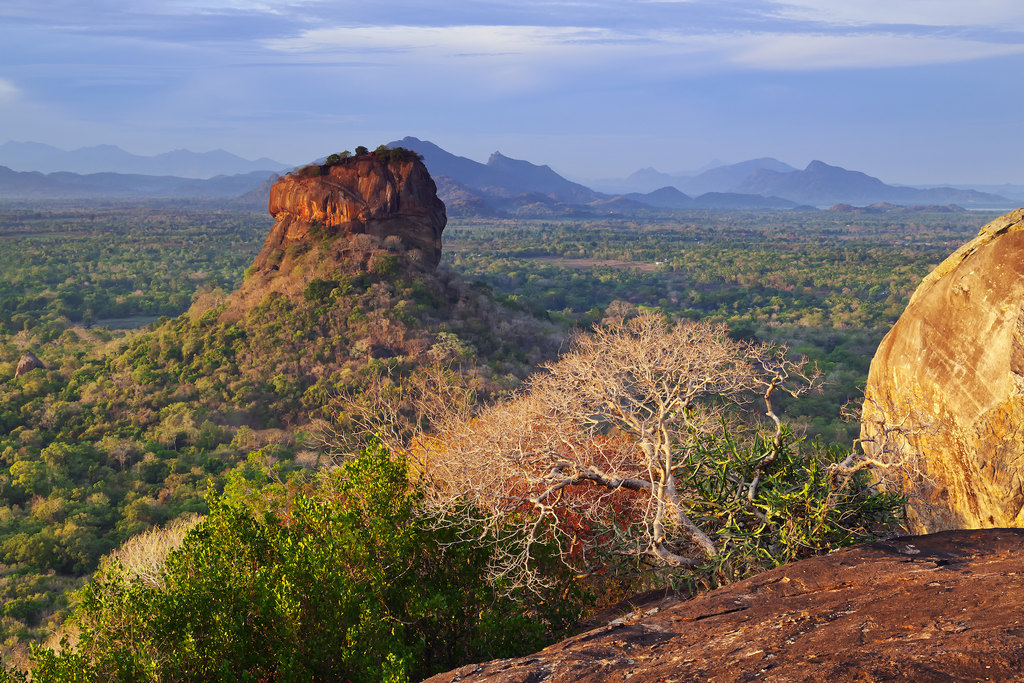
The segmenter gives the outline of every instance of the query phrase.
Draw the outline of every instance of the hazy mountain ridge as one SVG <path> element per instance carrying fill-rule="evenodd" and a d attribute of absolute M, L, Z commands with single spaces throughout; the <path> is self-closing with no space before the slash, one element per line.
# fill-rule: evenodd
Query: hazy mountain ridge
<path fill-rule="evenodd" d="M 424 161 L 434 177 L 449 177 L 468 188 L 505 198 L 523 194 L 540 193 L 560 202 L 583 204 L 607 197 L 580 184 L 567 180 L 547 166 L 510 158 L 498 152 L 493 153 L 485 164 L 452 154 L 432 143 L 408 136 L 401 140 L 388 143 L 388 147 L 402 147 L 416 151 L 424 157 Z"/>
<path fill-rule="evenodd" d="M 43 173 L 15 171 L 0 165 L 0 198 L 9 199 L 48 198 L 93 198 L 106 197 L 139 198 L 194 197 L 234 197 L 249 193 L 276 175 L 269 171 L 259 171 L 229 176 L 219 176 L 209 179 L 185 178 L 167 175 L 147 175 L 104 172 L 84 175 L 68 172 Z"/>
<path fill-rule="evenodd" d="M 913 205 L 961 205 L 987 208 L 1011 206 L 1014 202 L 1000 195 L 950 187 L 923 189 L 889 185 L 870 175 L 815 161 L 801 171 L 771 156 L 708 169 L 690 178 L 667 175 L 647 167 L 630 176 L 635 185 L 674 179 L 643 192 L 601 193 L 563 178 L 549 167 L 509 158 L 495 151 L 486 165 L 454 155 L 427 141 L 408 137 L 388 144 L 415 150 L 420 153 L 433 176 L 438 179 L 439 193 L 449 206 L 452 215 L 582 215 L 611 212 L 628 214 L 654 210 L 703 209 L 785 210 L 811 206 L 823 208 L 840 203 L 867 205 L 883 202 Z"/>
<path fill-rule="evenodd" d="M 682 190 L 691 194 L 702 194 L 712 192 L 742 192 L 738 186 L 752 174 L 762 170 L 784 173 L 797 170 L 790 165 L 773 158 L 767 157 L 712 168 L 686 181 L 681 186 Z"/>
<path fill-rule="evenodd" d="M 694 197 L 709 192 L 725 192 L 730 191 L 754 171 L 760 168 L 782 172 L 798 170 L 788 164 L 770 157 L 763 157 L 733 164 L 726 164 L 717 160 L 695 171 L 672 173 L 664 173 L 652 167 L 647 167 L 636 171 L 625 178 L 596 180 L 590 184 L 601 191 L 612 194 L 620 194 L 649 193 L 666 186 L 671 186 Z"/>
<path fill-rule="evenodd" d="M 802 171 L 779 172 L 760 167 L 734 189 L 738 192 L 765 195 L 776 195 L 795 201 L 819 205 L 840 203 L 857 204 L 867 204 L 880 202 L 926 204 L 948 204 L 952 203 L 990 207 L 1013 204 L 1010 200 L 998 195 L 948 187 L 921 189 L 888 185 L 876 178 L 861 172 L 846 169 L 814 160 Z"/>
<path fill-rule="evenodd" d="M 1015 200 L 996 193 L 953 187 L 922 188 L 890 185 L 868 174 L 814 161 L 801 171 L 770 156 L 732 164 L 714 165 L 692 176 L 664 174 L 652 168 L 640 169 L 622 183 L 646 189 L 630 192 L 604 193 L 565 178 L 548 166 L 493 153 L 485 164 L 453 154 L 430 142 L 408 136 L 387 146 L 411 149 L 422 155 L 452 216 L 591 216 L 610 213 L 633 214 L 688 209 L 743 210 L 784 210 L 810 206 L 824 208 L 837 204 L 959 205 L 974 208 L 1000 209 L 1017 205 Z M 273 171 L 263 170 L 215 176 L 206 180 L 181 176 L 201 163 L 278 164 L 264 158 L 251 163 L 221 150 L 200 154 L 179 150 L 152 157 L 139 157 L 109 145 L 66 152 L 38 143 L 8 143 L 0 146 L 0 165 L 8 154 L 20 153 L 24 159 L 34 155 L 39 164 L 74 164 L 77 157 L 88 157 L 93 165 L 102 165 L 105 172 L 78 174 L 65 169 L 47 174 L 37 171 L 18 171 L 0 166 L 0 198 L 67 197 L 244 197 L 246 202 L 259 203 L 266 200 Z M 141 163 L 158 164 L 155 174 L 120 172 Z"/>
<path fill-rule="evenodd" d="M 676 187 L 668 185 L 647 193 L 605 194 L 566 179 L 547 166 L 510 158 L 496 151 L 485 164 L 451 154 L 435 144 L 412 137 L 389 143 L 388 147 L 403 147 L 420 153 L 438 184 L 439 194 L 448 206 L 451 215 L 591 215 L 613 213 L 632 214 L 654 210 L 697 209 L 788 209 L 797 207 L 799 203 L 776 197 L 765 197 L 724 192 L 703 193 L 697 197 L 691 197 Z M 776 168 L 790 168 L 776 159 L 748 161 L 746 166 L 712 168 L 699 176 L 731 178 L 745 169 L 767 165 Z"/>
<path fill-rule="evenodd" d="M 251 161 L 220 149 L 200 153 L 179 149 L 151 156 L 133 154 L 113 145 L 100 145 L 68 151 L 42 143 L 13 141 L 0 145 L 0 164 L 16 171 L 34 171 L 44 173 L 67 172 L 79 174 L 92 174 L 108 172 L 142 175 L 171 176 L 196 179 L 208 179 L 224 175 L 239 175 L 259 171 L 281 172 L 291 166 L 265 157 Z"/>
<path fill-rule="evenodd" d="M 645 194 L 631 193 L 620 197 L 638 203 L 643 207 L 650 207 L 670 209 L 762 209 L 767 210 L 794 209 L 800 206 L 795 202 L 773 196 L 710 191 L 703 193 L 696 197 L 691 197 L 671 185 Z"/>

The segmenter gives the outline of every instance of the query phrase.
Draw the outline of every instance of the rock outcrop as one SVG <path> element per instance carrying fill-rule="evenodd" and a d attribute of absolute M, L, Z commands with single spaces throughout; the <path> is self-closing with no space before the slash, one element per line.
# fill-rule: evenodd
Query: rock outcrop
<path fill-rule="evenodd" d="M 422 162 L 410 152 L 404 158 L 390 159 L 371 153 L 326 166 L 308 166 L 278 180 L 270 190 L 268 210 L 277 220 L 254 264 L 259 270 L 276 266 L 282 252 L 292 245 L 334 236 L 370 235 L 382 239 L 398 237 L 406 249 L 419 249 L 427 263 L 437 265 L 441 255 L 441 235 L 446 223 L 445 205 L 437 196 L 436 186 Z"/>
<path fill-rule="evenodd" d="M 42 362 L 35 354 L 30 351 L 26 351 L 20 359 L 15 372 L 15 378 L 19 377 L 34 369 L 41 369 L 46 368 Z"/>
<path fill-rule="evenodd" d="M 1024 208 L 1001 217 L 983 227 L 978 237 L 956 251 L 922 281 L 903 314 L 881 343 L 872 362 L 867 385 L 862 436 L 881 442 L 879 423 L 905 430 L 910 439 L 888 440 L 897 452 L 884 457 L 907 460 L 916 472 L 904 482 L 911 499 L 908 511 L 912 530 L 919 533 L 944 529 L 1024 526 Z M 868 442 L 868 451 L 878 449 Z"/>
<path fill-rule="evenodd" d="M 881 681 L 1021 680 L 1024 663 L 1024 596 L 1019 580 L 1024 573 L 1024 530 L 953 531 L 868 544 L 784 566 L 688 600 L 670 599 L 549 647 L 531 656 L 468 666 L 430 678 L 427 683 L 525 683 L 532 680 L 550 683 L 689 681 Z"/>
<path fill-rule="evenodd" d="M 447 221 L 445 205 L 437 196 L 436 186 L 418 155 L 408 150 L 394 149 L 382 154 L 376 152 L 333 161 L 329 164 L 306 166 L 280 179 L 270 188 L 268 209 L 276 221 L 239 289 L 230 295 L 220 320 L 237 320 L 272 293 L 292 298 L 301 297 L 311 283 L 318 279 L 337 284 L 337 277 L 375 271 L 384 278 L 405 271 L 433 271 L 441 258 L 441 235 Z M 222 302 L 215 297 L 199 297 L 188 313 L 195 318 Z"/>

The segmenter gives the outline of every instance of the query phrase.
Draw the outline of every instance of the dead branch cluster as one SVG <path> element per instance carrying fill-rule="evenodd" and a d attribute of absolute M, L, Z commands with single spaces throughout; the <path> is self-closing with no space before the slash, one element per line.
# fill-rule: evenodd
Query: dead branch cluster
<path fill-rule="evenodd" d="M 904 392 L 898 396 L 868 392 L 860 405 L 844 407 L 845 418 L 862 425 L 861 437 L 856 439 L 846 458 L 831 467 L 844 484 L 859 471 L 870 470 L 879 486 L 895 491 L 912 493 L 930 487 L 934 483 L 927 471 L 923 442 L 937 432 L 936 419 L 921 409 L 925 402 L 913 392 Z"/>
<path fill-rule="evenodd" d="M 614 322 L 576 339 L 571 350 L 534 377 L 517 397 L 485 408 L 467 420 L 463 403 L 432 417 L 436 432 L 416 439 L 409 453 L 422 477 L 430 503 L 453 519 L 472 509 L 474 529 L 486 528 L 504 553 L 499 572 L 514 580 L 524 577 L 532 544 L 540 540 L 555 544 L 564 559 L 586 566 L 586 554 L 598 547 L 611 552 L 641 554 L 674 566 L 696 566 L 723 551 L 721 543 L 692 519 L 684 469 L 704 440 L 727 431 L 753 433 L 760 426 L 775 432 L 775 444 L 780 443 L 782 426 L 772 401 L 781 391 L 797 396 L 814 387 L 816 378 L 801 361 L 788 359 L 785 349 L 730 339 L 726 326 L 684 320 L 671 325 L 661 316 L 650 313 Z M 752 500 L 762 471 L 774 456 L 770 452 L 744 487 Z"/>
<path fill-rule="evenodd" d="M 658 566 L 696 567 L 730 553 L 730 542 L 707 516 L 695 513 L 701 503 L 697 479 L 714 469 L 708 444 L 746 444 L 757 455 L 752 469 L 722 473 L 752 519 L 769 524 L 755 502 L 763 479 L 785 447 L 785 429 L 775 404 L 781 394 L 798 397 L 818 387 L 820 376 L 802 360 L 793 359 L 784 347 L 732 339 L 724 325 L 686 321 L 671 322 L 650 312 L 613 318 L 600 328 L 576 337 L 567 353 L 527 381 L 513 397 L 487 405 L 477 404 L 473 385 L 441 360 L 423 369 L 414 382 L 394 383 L 384 375 L 363 393 L 361 407 L 350 410 L 349 432 L 372 434 L 405 456 L 437 520 L 463 532 L 465 540 L 495 544 L 494 574 L 518 586 L 539 579 L 530 570 L 530 559 L 538 542 L 552 548 L 571 566 L 585 573 L 596 557 L 639 556 Z M 842 490 L 865 467 L 892 476 L 918 471 L 912 443 L 921 430 L 922 417 L 907 408 L 879 410 L 870 402 L 865 420 L 877 422 L 873 431 L 828 471 Z M 338 435 L 323 427 L 324 448 L 339 444 Z"/>

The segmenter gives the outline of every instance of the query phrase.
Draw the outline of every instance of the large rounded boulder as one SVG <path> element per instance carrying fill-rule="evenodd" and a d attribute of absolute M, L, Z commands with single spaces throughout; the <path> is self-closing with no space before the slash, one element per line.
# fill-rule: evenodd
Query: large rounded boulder
<path fill-rule="evenodd" d="M 867 452 L 903 471 L 901 479 L 909 498 L 908 515 L 913 530 L 922 533 L 955 528 L 1024 527 L 1024 233 L 1024 208 L 984 225 L 977 237 L 950 256 L 922 281 L 904 313 L 883 340 L 871 364 L 867 385 L 862 434 Z"/>

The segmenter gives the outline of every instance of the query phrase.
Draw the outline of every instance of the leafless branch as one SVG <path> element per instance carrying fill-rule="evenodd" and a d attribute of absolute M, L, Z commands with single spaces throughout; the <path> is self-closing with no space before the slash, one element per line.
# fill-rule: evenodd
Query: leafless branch
<path fill-rule="evenodd" d="M 763 401 L 775 431 L 774 448 L 757 467 L 752 481 L 743 484 L 752 501 L 764 469 L 771 465 L 782 443 L 782 424 L 772 405 L 778 391 L 798 396 L 814 387 L 818 377 L 802 363 L 788 359 L 785 349 L 733 340 L 724 326 L 684 321 L 669 325 L 662 316 L 648 313 L 621 319 L 575 339 L 571 350 L 532 379 L 519 395 L 470 415 L 459 401 L 431 417 L 435 433 L 419 437 L 410 448 L 423 474 L 428 502 L 447 519 L 470 514 L 466 528 L 486 528 L 502 549 L 494 571 L 513 581 L 527 581 L 531 545 L 542 540 L 556 545 L 568 563 L 582 566 L 589 549 L 599 547 L 644 554 L 666 565 L 693 567 L 715 557 L 729 545 L 703 526 L 692 515 L 689 463 L 700 456 L 702 439 L 723 434 L 726 410 L 746 409 L 756 423 L 755 397 Z"/>

